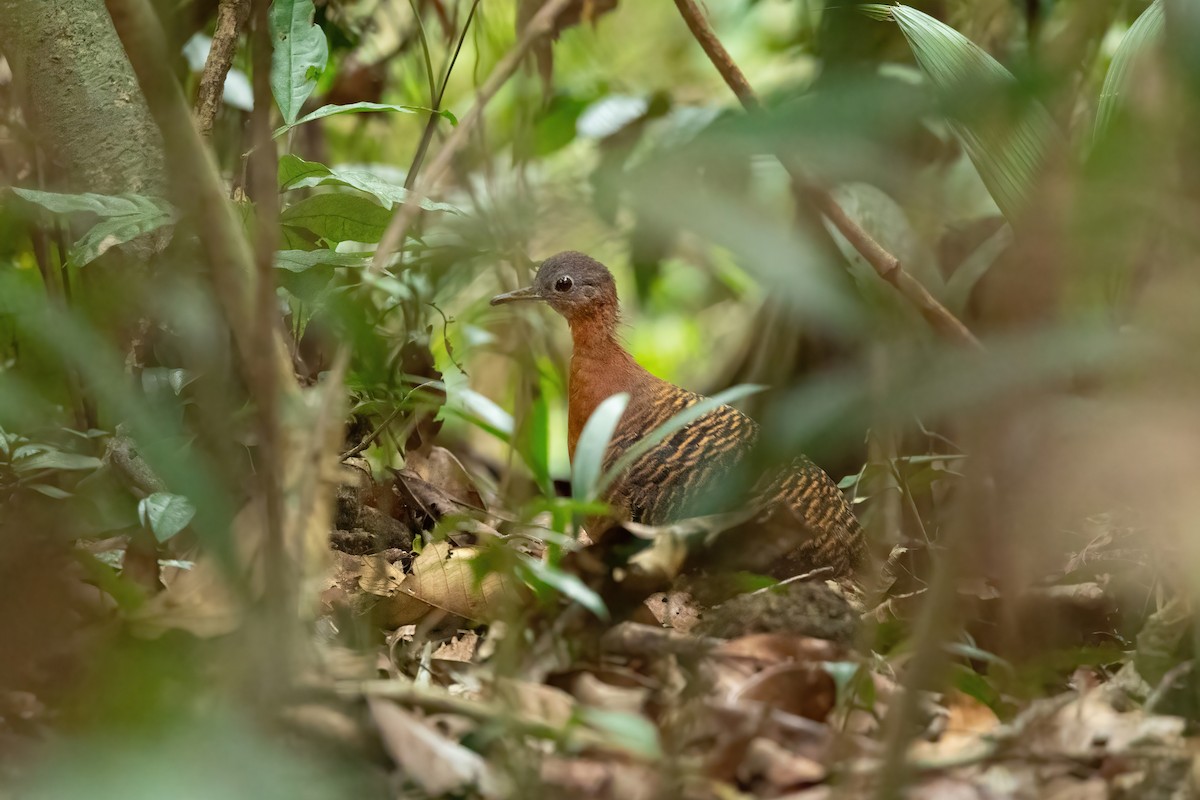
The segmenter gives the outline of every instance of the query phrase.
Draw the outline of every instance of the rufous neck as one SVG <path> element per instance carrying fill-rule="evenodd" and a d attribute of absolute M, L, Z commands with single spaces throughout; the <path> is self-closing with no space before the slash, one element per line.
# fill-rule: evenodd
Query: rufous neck
<path fill-rule="evenodd" d="M 623 351 L 616 337 L 617 316 L 615 312 L 606 310 L 601 313 L 596 313 L 568 320 L 570 326 L 575 352 L 602 352 L 612 349 Z"/>

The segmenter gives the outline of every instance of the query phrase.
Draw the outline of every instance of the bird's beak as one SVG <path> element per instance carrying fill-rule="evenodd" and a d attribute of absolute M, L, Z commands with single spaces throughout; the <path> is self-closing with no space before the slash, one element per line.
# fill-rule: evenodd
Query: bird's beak
<path fill-rule="evenodd" d="M 544 299 L 538 292 L 536 288 L 531 286 L 495 296 L 491 299 L 490 304 L 494 306 L 512 302 Z"/>

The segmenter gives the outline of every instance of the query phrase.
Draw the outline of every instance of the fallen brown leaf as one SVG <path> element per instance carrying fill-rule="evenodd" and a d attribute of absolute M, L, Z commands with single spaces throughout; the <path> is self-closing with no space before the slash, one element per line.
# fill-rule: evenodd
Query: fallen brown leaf
<path fill-rule="evenodd" d="M 418 621 L 434 608 L 475 621 L 486 621 L 494 616 L 501 603 L 516 600 L 516 586 L 511 580 L 495 572 L 490 572 L 478 580 L 471 562 L 478 552 L 474 548 L 464 547 L 456 548 L 447 542 L 440 542 L 428 546 L 413 560 L 410 573 L 406 575 L 393 596 L 382 598 L 378 608 L 380 623 L 386 627 L 395 628 Z"/>
<path fill-rule="evenodd" d="M 377 698 L 367 698 L 368 706 L 378 728 L 386 750 L 404 776 L 419 785 L 430 796 L 440 796 L 458 792 L 465 789 L 475 789 L 484 799 L 504 796 L 501 784 L 484 758 L 477 753 L 437 733 L 420 718 L 389 701 Z"/>

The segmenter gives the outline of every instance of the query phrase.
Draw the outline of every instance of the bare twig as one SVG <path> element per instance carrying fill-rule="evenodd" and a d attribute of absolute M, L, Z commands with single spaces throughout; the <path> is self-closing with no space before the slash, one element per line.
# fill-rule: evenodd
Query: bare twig
<path fill-rule="evenodd" d="M 340 455 L 340 460 L 343 461 L 360 453 L 365 450 L 384 433 L 391 424 L 405 409 L 404 405 L 400 404 L 369 434 L 365 437 L 355 446 Z"/>
<path fill-rule="evenodd" d="M 981 349 L 979 340 L 915 278 L 904 269 L 899 259 L 889 252 L 852 219 L 845 212 L 828 191 L 814 184 L 794 161 L 781 153 L 779 159 L 791 178 L 797 196 L 808 201 L 828 219 L 873 268 L 881 278 L 894 286 L 921 314 L 939 334 L 952 341 Z M 693 0 L 674 0 L 678 10 L 694 36 L 731 90 L 748 112 L 761 111 L 761 104 L 758 97 Z"/>
<path fill-rule="evenodd" d="M 236 53 L 240 31 L 248 15 L 250 4 L 249 0 L 220 0 L 216 25 L 209 53 L 199 82 L 195 110 L 196 123 L 201 136 L 210 137 L 221 100 L 226 79 Z"/>
<path fill-rule="evenodd" d="M 532 19 L 514 46 L 497 65 L 477 93 L 475 103 L 467 113 L 460 118 L 459 123 L 442 146 L 420 180 L 413 184 L 409 197 L 393 217 L 376 251 L 372 265 L 373 270 L 382 271 L 389 258 L 403 242 L 409 227 L 420 211 L 420 204 L 436 186 L 449 170 L 455 157 L 480 121 L 486 106 L 503 85 L 516 71 L 533 44 L 552 31 L 555 20 L 574 0 L 549 0 Z"/>

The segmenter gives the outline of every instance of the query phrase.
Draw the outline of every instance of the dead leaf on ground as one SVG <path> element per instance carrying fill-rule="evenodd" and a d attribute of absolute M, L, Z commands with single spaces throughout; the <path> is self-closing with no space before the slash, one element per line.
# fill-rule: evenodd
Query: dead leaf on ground
<path fill-rule="evenodd" d="M 582 705 L 634 714 L 644 713 L 646 704 L 650 697 L 650 689 L 643 685 L 615 684 L 604 680 L 593 672 L 580 672 L 571 682 L 571 693 Z"/>
<path fill-rule="evenodd" d="M 541 778 L 544 783 L 558 791 L 550 796 L 566 796 L 590 800 L 650 800 L 660 796 L 661 773 L 656 768 L 643 764 L 614 759 L 606 760 L 587 758 L 570 759 L 558 757 L 549 757 L 542 762 Z"/>
<path fill-rule="evenodd" d="M 475 789 L 484 799 L 504 796 L 501 783 L 484 758 L 477 753 L 437 733 L 420 718 L 389 701 L 377 698 L 368 698 L 368 706 L 378 728 L 386 750 L 404 776 L 417 784 L 430 796 L 454 795 L 465 789 Z"/>
<path fill-rule="evenodd" d="M 984 756 L 993 746 L 985 737 L 995 732 L 1001 721 L 990 708 L 972 697 L 955 691 L 948 699 L 947 708 L 948 713 L 943 730 L 937 741 L 930 742 L 920 741 L 914 743 L 910 750 L 911 757 L 919 761 L 945 762 Z"/>
<path fill-rule="evenodd" d="M 785 791 L 793 790 L 819 783 L 827 777 L 829 771 L 817 761 L 792 752 L 769 738 L 757 737 L 750 743 L 737 774 L 740 783 L 758 795 L 768 794 L 772 796 Z"/>
<path fill-rule="evenodd" d="M 685 633 L 689 632 L 700 622 L 701 608 L 691 594 L 683 591 L 672 590 L 667 592 L 658 592 L 645 599 L 644 605 L 652 619 L 660 625 Z"/>
<path fill-rule="evenodd" d="M 478 553 L 477 549 L 466 547 L 455 548 L 449 542 L 440 542 L 428 546 L 413 560 L 410 573 L 406 575 L 394 595 L 382 599 L 378 608 L 381 624 L 391 629 L 418 621 L 434 608 L 475 621 L 485 621 L 491 619 L 503 603 L 516 600 L 516 584 L 506 576 L 493 571 L 478 580 L 471 562 Z"/>
<path fill-rule="evenodd" d="M 576 707 L 575 700 L 566 692 L 552 686 L 525 681 L 506 679 L 499 679 L 496 685 L 497 694 L 523 716 L 539 720 L 554 728 L 561 728 L 566 726 L 574 715 Z"/>
<path fill-rule="evenodd" d="M 472 662 L 481 638 L 475 631 L 462 631 L 459 636 L 443 642 L 432 654 L 432 659 L 437 660 Z"/>
<path fill-rule="evenodd" d="M 483 510 L 487 510 L 484 502 L 473 481 L 463 465 L 450 451 L 443 447 L 433 445 L 427 454 L 417 451 L 406 454 L 406 466 L 427 483 L 440 489 L 461 504 Z"/>
<path fill-rule="evenodd" d="M 1182 718 L 1149 714 L 1140 709 L 1118 710 L 1115 706 L 1115 692 L 1103 686 L 1083 692 L 1065 704 L 1060 697 L 1035 702 L 1018 720 L 1022 733 L 1020 745 L 1032 752 L 1078 755 L 1101 750 L 1108 755 L 1119 755 L 1137 744 L 1151 744 L 1184 750 L 1183 733 L 1186 723 Z"/>
<path fill-rule="evenodd" d="M 831 675 L 817 662 L 805 662 L 801 661 L 773 665 L 750 677 L 729 695 L 733 702 L 758 702 L 775 709 L 816 721 L 824 720 L 836 705 L 836 685 Z"/>

